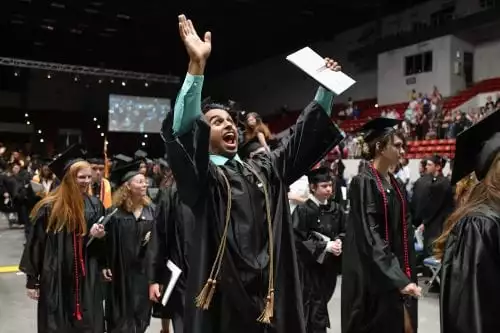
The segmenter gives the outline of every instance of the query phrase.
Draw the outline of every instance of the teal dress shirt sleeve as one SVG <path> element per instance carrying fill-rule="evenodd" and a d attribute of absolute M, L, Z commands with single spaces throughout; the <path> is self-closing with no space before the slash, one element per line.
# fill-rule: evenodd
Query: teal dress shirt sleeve
<path fill-rule="evenodd" d="M 184 82 L 178 95 L 174 107 L 174 116 L 172 128 L 175 135 L 181 135 L 189 132 L 192 128 L 193 124 L 201 115 L 201 94 L 203 85 L 204 77 L 203 75 L 192 75 L 187 72 Z"/>

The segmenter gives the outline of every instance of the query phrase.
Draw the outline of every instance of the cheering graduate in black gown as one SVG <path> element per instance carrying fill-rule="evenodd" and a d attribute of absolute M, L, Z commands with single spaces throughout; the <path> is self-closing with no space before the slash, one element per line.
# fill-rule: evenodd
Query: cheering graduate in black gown
<path fill-rule="evenodd" d="M 155 224 L 155 209 L 147 195 L 147 181 L 144 175 L 139 173 L 140 160 L 117 168 L 112 173 L 113 182 L 119 186 L 113 197 L 113 205 L 110 210 L 118 209 L 106 226 L 107 233 L 106 242 L 108 261 L 108 267 L 103 272 L 105 279 L 111 282 L 107 289 L 106 306 L 107 333 L 138 333 L 145 332 L 150 322 L 152 304 L 149 300 L 149 282 L 151 278 L 151 273 L 148 269 L 151 252 L 154 247 L 150 241 L 153 236 Z"/>
<path fill-rule="evenodd" d="M 308 333 L 326 333 L 326 329 L 330 324 L 327 305 L 334 293 L 341 262 L 339 257 L 342 251 L 342 241 L 344 237 L 344 212 L 339 204 L 330 199 L 334 188 L 332 175 L 329 168 L 320 168 L 310 172 L 308 176 L 311 194 L 306 202 L 297 206 L 293 213 L 292 217 L 296 243 L 299 271 L 303 294 L 305 320 Z"/>
<path fill-rule="evenodd" d="M 187 278 L 184 325 L 184 333 L 219 333 L 304 332 L 302 304 L 292 227 L 287 196 L 287 188 L 314 165 L 344 137 L 329 115 L 333 94 L 321 88 L 314 102 L 308 105 L 296 123 L 294 132 L 279 148 L 268 154 L 259 154 L 246 164 L 238 156 L 237 128 L 223 105 L 206 105 L 201 113 L 201 91 L 205 64 L 211 50 L 210 33 L 206 33 L 204 41 L 199 38 L 191 22 L 182 15 L 178 18 L 180 34 L 190 57 L 188 72 L 172 113 L 168 115 L 163 125 L 162 133 L 180 198 L 192 209 L 196 221 L 189 247 L 189 273 Z M 326 60 L 326 67 L 333 70 L 340 69 L 335 62 Z"/>
<path fill-rule="evenodd" d="M 401 135 L 392 128 L 401 121 L 385 118 L 376 118 L 363 126 L 366 159 L 374 161 L 351 180 L 349 193 L 350 207 L 349 217 L 346 226 L 346 234 L 343 246 L 342 289 L 341 311 L 342 315 L 342 333 L 399 333 L 417 332 L 417 300 L 411 296 L 420 296 L 420 289 L 416 284 L 415 258 L 413 248 L 413 232 L 409 217 L 407 200 L 404 189 L 388 171 L 392 165 L 396 165 L 404 151 L 404 142 Z"/>
<path fill-rule="evenodd" d="M 441 293 L 441 333 L 500 333 L 500 322 L 498 317 L 500 306 L 500 289 L 498 285 L 500 280 L 500 135 L 500 112 L 497 111 L 457 136 L 457 143 L 454 167 L 452 175 L 452 184 L 474 171 L 479 183 L 472 188 L 467 198 L 447 220 L 443 234 L 436 242 L 436 256 L 442 260 Z"/>
<path fill-rule="evenodd" d="M 100 282 L 100 264 L 104 262 L 102 240 L 96 240 L 90 247 L 85 246 L 89 235 L 99 238 L 104 237 L 104 227 L 96 223 L 103 215 L 104 209 L 100 201 L 86 194 L 91 181 L 91 166 L 86 162 L 79 158 L 82 154 L 81 148 L 75 145 L 70 148 L 48 166 L 62 180 L 60 186 L 36 204 L 32 212 L 33 225 L 20 264 L 20 270 L 26 274 L 28 294 L 30 298 L 38 300 L 38 333 L 104 333 L 104 317 L 102 304 L 103 298 Z"/>
<path fill-rule="evenodd" d="M 184 298 L 186 286 L 186 279 L 189 269 L 186 255 L 188 251 L 187 247 L 189 243 L 188 238 L 192 233 L 195 220 L 190 208 L 181 202 L 178 193 L 175 182 L 170 186 L 160 190 L 159 199 L 157 205 L 157 218 L 156 231 L 157 239 L 156 243 L 157 247 L 153 264 L 154 282 L 151 286 L 150 291 L 151 299 L 157 303 L 154 305 L 153 316 L 159 318 L 163 319 L 163 330 L 167 331 L 169 321 L 165 319 L 171 319 L 175 333 L 183 333 Z M 183 271 L 177 282 L 168 302 L 165 307 L 160 304 L 160 290 L 168 284 L 169 277 L 169 273 L 166 265 L 169 259 L 171 261 Z"/>

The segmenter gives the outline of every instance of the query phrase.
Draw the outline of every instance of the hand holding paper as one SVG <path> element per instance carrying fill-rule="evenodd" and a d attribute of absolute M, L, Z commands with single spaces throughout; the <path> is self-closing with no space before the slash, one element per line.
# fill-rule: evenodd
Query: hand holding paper
<path fill-rule="evenodd" d="M 286 57 L 286 59 L 298 67 L 314 79 L 323 86 L 338 95 L 342 93 L 354 84 L 356 81 L 340 71 L 341 69 L 336 62 L 328 58 L 325 59 L 308 47 L 306 47 Z"/>

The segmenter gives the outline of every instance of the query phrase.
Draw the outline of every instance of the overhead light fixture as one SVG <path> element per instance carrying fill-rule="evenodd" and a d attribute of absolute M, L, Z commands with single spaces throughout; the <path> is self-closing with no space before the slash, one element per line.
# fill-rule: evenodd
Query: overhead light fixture
<path fill-rule="evenodd" d="M 130 20 L 130 16 L 124 14 L 120 14 L 120 13 L 116 15 L 117 18 L 126 20 Z"/>
<path fill-rule="evenodd" d="M 146 145 L 145 142 L 142 142 L 141 145 L 144 146 Z"/>
<path fill-rule="evenodd" d="M 97 129 L 100 129 L 100 125 L 97 125 Z"/>
<path fill-rule="evenodd" d="M 148 82 L 145 82 L 144 86 L 147 87 L 149 86 Z"/>
<path fill-rule="evenodd" d="M 29 125 L 32 123 L 30 121 L 26 121 L 26 124 Z"/>
<path fill-rule="evenodd" d="M 101 137 L 104 137 L 104 133 L 101 132 Z"/>
<path fill-rule="evenodd" d="M 42 134 L 42 131 L 40 130 L 38 130 L 38 134 Z"/>
<path fill-rule="evenodd" d="M 148 138 L 148 135 L 146 134 L 144 134 L 144 138 Z"/>
<path fill-rule="evenodd" d="M 96 116 L 95 118 L 94 116 L 93 121 L 96 122 L 97 120 Z"/>
<path fill-rule="evenodd" d="M 51 2 L 51 7 L 55 8 L 64 9 L 66 6 L 63 4 L 53 2 L 52 4 Z"/>
<path fill-rule="evenodd" d="M 51 79 L 51 77 L 52 77 L 50 73 L 47 74 L 47 79 Z"/>
<path fill-rule="evenodd" d="M 30 116 L 29 115 L 28 113 L 25 113 L 25 116 L 26 118 Z"/>
<path fill-rule="evenodd" d="M 40 143 L 44 143 L 44 139 L 42 138 L 40 138 Z"/>
<path fill-rule="evenodd" d="M 126 86 L 126 81 L 122 81 L 121 85 L 122 83 L 122 86 Z"/>

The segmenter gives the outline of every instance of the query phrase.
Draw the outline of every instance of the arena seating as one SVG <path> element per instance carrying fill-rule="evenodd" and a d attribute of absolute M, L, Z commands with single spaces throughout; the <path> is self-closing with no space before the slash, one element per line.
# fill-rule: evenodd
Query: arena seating
<path fill-rule="evenodd" d="M 353 103 L 361 109 L 362 118 L 339 121 L 341 128 L 348 133 L 356 131 L 359 128 L 368 120 L 379 116 L 382 110 L 394 110 L 402 117 L 408 105 L 408 102 L 394 104 L 375 107 L 376 103 L 376 99 L 366 99 L 368 100 L 356 101 Z M 407 157 L 419 159 L 434 153 L 453 158 L 455 151 L 455 139 L 445 139 L 443 140 L 432 140 L 410 141 L 408 145 Z M 466 102 L 478 94 L 491 92 L 500 91 L 500 78 L 495 78 L 482 81 L 452 97 L 448 98 L 444 101 L 443 109 L 454 109 Z M 289 113 L 273 116 L 266 119 L 272 132 L 278 133 L 286 129 L 294 124 L 300 112 L 289 112 Z M 346 104 L 335 104 L 333 114 L 337 115 L 339 111 L 346 109 Z"/>
<path fill-rule="evenodd" d="M 440 140 L 423 140 L 409 141 L 408 144 L 407 153 L 406 157 L 410 159 L 420 159 L 435 153 L 449 158 L 453 158 L 455 153 L 455 139 L 442 139 Z"/>

